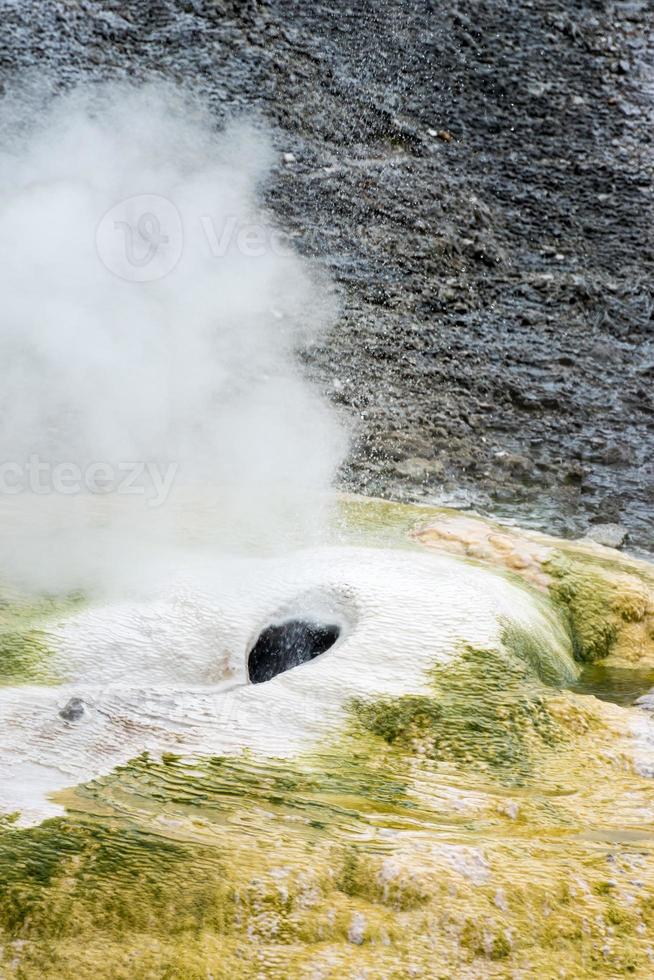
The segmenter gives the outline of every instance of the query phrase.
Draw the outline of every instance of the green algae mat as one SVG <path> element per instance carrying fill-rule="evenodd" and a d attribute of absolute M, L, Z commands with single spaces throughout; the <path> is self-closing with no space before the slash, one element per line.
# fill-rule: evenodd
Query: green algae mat
<path fill-rule="evenodd" d="M 351 499 L 342 502 L 329 544 L 266 561 L 193 565 L 164 594 L 104 604 L 79 596 L 29 598 L 7 592 L 0 616 L 0 976 L 8 978 L 170 978 L 651 977 L 654 968 L 654 732 L 646 698 L 654 676 L 654 569 L 590 542 L 563 542 L 446 511 Z M 265 623 L 311 610 L 339 621 L 340 638 L 328 652 L 263 684 L 247 683 L 247 653 Z"/>

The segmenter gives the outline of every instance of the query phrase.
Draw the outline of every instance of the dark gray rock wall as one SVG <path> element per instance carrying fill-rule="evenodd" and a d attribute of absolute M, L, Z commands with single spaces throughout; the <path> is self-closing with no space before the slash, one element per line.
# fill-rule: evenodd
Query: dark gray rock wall
<path fill-rule="evenodd" d="M 302 352 L 306 368 L 356 423 L 356 441 L 340 481 L 351 488 L 401 498 L 445 500 L 564 533 L 581 534 L 593 523 L 619 523 L 629 529 L 632 548 L 654 550 L 652 436 L 654 375 L 652 197 L 654 94 L 654 12 L 648 2 L 470 0 L 353 2 L 350 6 L 294 0 L 263 2 L 70 2 L 4 3 L 0 77 L 7 81 L 35 70 L 65 87 L 83 78 L 168 78 L 190 84 L 210 99 L 218 121 L 236 111 L 258 114 L 271 125 L 281 161 L 267 188 L 268 203 L 282 225 L 296 234 L 296 245 L 329 272 L 341 294 L 342 314 L 325 348 Z"/>

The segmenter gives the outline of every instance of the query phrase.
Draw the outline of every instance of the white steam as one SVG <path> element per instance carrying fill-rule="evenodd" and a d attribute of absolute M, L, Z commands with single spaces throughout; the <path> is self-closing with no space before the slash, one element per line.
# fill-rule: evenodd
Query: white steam
<path fill-rule="evenodd" d="M 321 335 L 334 312 L 327 292 L 316 284 L 305 263 L 289 253 L 257 210 L 256 191 L 272 162 L 272 150 L 261 132 L 240 123 L 218 133 L 209 115 L 167 88 L 80 90 L 55 100 L 23 133 L 16 129 L 16 101 L 0 106 L 0 132 L 13 134 L 0 153 L 0 236 L 4 252 L 0 266 L 0 356 L 3 370 L 0 391 L 0 576 L 43 587 L 80 586 L 114 578 L 120 568 L 186 535 L 202 537 L 201 521 L 192 527 L 200 500 L 207 506 L 213 535 L 227 548 L 246 540 L 278 545 L 291 537 L 306 541 L 318 525 L 317 505 L 344 450 L 344 439 L 332 413 L 299 373 L 293 351 Z"/>

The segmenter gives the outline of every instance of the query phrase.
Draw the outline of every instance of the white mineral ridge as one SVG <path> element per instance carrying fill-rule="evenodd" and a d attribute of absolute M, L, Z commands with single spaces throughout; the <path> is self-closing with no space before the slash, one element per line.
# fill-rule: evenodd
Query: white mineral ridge
<path fill-rule="evenodd" d="M 432 664 L 452 660 L 462 642 L 485 646 L 498 644 L 504 619 L 548 632 L 553 644 L 562 642 L 552 621 L 528 592 L 502 576 L 454 558 L 401 550 L 327 547 L 269 559 L 189 560 L 163 592 L 134 601 L 91 606 L 53 622 L 48 641 L 55 652 L 51 665 L 65 680 L 64 684 L 0 688 L 0 812 L 19 811 L 25 824 L 62 811 L 47 794 L 103 774 L 146 750 L 155 756 L 166 751 L 186 755 L 235 753 L 246 748 L 267 756 L 289 756 L 323 742 L 344 717 L 344 704 L 352 697 L 425 691 Z M 247 653 L 264 626 L 297 614 L 310 619 L 312 615 L 341 625 L 340 639 L 325 654 L 259 685 L 247 682 Z M 66 721 L 58 714 L 71 697 L 83 699 L 87 709 L 80 721 Z"/>

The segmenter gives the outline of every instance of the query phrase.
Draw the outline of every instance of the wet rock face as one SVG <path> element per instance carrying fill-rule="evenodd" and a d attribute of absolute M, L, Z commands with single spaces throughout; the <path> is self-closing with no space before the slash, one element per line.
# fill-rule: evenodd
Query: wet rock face
<path fill-rule="evenodd" d="M 333 646 L 340 634 L 340 627 L 332 625 L 325 625 L 299 620 L 290 620 L 282 624 L 270 626 L 263 630 L 249 655 L 248 662 L 248 674 L 251 682 L 256 684 L 270 680 L 277 675 L 309 661 L 320 655 Z"/>
<path fill-rule="evenodd" d="M 63 87 L 88 79 L 164 77 L 197 86 L 214 108 L 217 120 L 254 109 L 271 123 L 280 166 L 266 190 L 269 204 L 300 250 L 316 257 L 344 292 L 343 316 L 325 348 L 307 353 L 310 369 L 358 420 L 359 441 L 345 475 L 350 488 L 401 500 L 442 495 L 453 505 L 468 504 L 577 537 L 592 523 L 625 523 L 634 547 L 653 550 L 651 453 L 646 438 L 651 419 L 652 340 L 651 136 L 653 16 L 651 4 L 445 0 L 437 4 L 363 0 L 350 9 L 308 2 L 211 3 L 172 1 L 128 5 L 91 0 L 83 5 L 44 0 L 38 4 L 12 4 L 6 13 L 0 83 L 37 66 Z"/>

